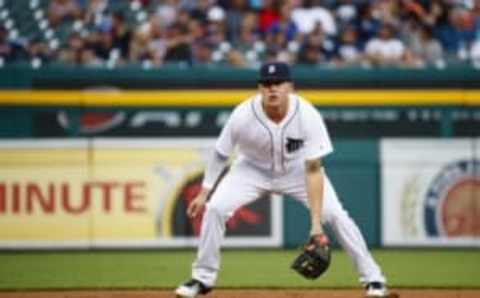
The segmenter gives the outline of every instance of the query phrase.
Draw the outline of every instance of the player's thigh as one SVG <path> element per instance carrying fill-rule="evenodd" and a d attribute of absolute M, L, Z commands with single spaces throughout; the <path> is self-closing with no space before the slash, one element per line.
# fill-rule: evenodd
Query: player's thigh
<path fill-rule="evenodd" d="M 215 210 L 223 215 L 230 217 L 237 209 L 254 201 L 262 196 L 265 191 L 265 178 L 260 173 L 256 173 L 255 170 L 244 166 L 233 166 L 219 183 L 207 205 L 208 208 L 214 208 Z"/>
<path fill-rule="evenodd" d="M 325 173 L 324 178 L 324 186 L 322 216 L 322 222 L 329 222 L 335 217 L 344 212 L 343 208 L 333 187 L 327 175 Z M 294 199 L 298 201 L 306 207 L 309 208 L 309 203 L 308 196 L 305 179 L 297 179 L 297 183 L 293 184 L 290 188 L 285 190 L 283 193 Z"/>

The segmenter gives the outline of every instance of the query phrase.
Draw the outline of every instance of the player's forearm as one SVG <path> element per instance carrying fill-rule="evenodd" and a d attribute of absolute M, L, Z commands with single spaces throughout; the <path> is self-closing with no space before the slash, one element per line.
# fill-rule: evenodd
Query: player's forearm
<path fill-rule="evenodd" d="M 202 190 L 205 189 L 209 190 L 212 188 L 222 172 L 227 165 L 228 159 L 229 158 L 219 154 L 215 149 L 208 162 L 205 170 L 204 177 L 202 185 Z"/>
<path fill-rule="evenodd" d="M 323 205 L 323 196 L 324 182 L 323 171 L 320 160 L 316 160 L 312 161 L 306 161 L 306 184 L 307 192 L 310 208 L 311 229 L 310 232 L 311 235 L 324 233 L 321 224 L 321 216 Z"/>
<path fill-rule="evenodd" d="M 198 195 L 197 196 L 197 197 L 201 197 L 203 202 L 205 202 L 208 197 L 211 190 L 211 188 L 209 188 L 202 186 L 200 191 Z"/>

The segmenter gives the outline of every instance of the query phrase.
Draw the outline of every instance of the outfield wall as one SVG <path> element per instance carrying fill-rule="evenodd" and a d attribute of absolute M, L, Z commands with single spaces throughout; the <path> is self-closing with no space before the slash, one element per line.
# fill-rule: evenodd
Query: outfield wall
<path fill-rule="evenodd" d="M 136 91 L 70 91 L 54 90 L 34 91 L 0 90 L 0 156 L 1 166 L 0 191 L 0 233 L 3 247 L 179 247 L 195 245 L 195 240 L 190 236 L 196 225 L 186 220 L 183 213 L 185 205 L 173 208 L 174 203 L 168 203 L 170 212 L 159 235 L 153 209 L 156 202 L 177 202 L 172 189 L 185 189 L 186 193 L 177 197 L 188 197 L 199 182 L 206 148 L 224 125 L 233 105 L 255 91 L 243 90 Z M 426 225 L 419 206 L 424 205 L 425 191 L 443 168 L 457 161 L 455 156 L 444 155 L 423 179 L 416 196 L 402 195 L 413 187 L 408 182 L 418 175 L 415 171 L 405 174 L 404 181 L 391 178 L 396 175 L 385 174 L 385 166 L 400 164 L 390 161 L 401 157 L 401 152 L 390 154 L 385 149 L 391 138 L 413 139 L 405 156 L 417 156 L 421 151 L 426 161 L 433 156 L 416 145 L 441 139 L 456 152 L 466 147 L 457 137 L 467 140 L 468 147 L 476 148 L 480 122 L 480 92 L 476 90 L 458 89 L 445 90 L 421 89 L 417 90 L 301 90 L 301 94 L 310 99 L 322 111 L 334 143 L 335 151 L 324 163 L 342 201 L 365 235 L 369 246 L 398 246 L 441 245 L 478 246 L 480 212 L 476 211 L 479 199 L 476 183 L 480 180 L 476 170 L 477 151 L 473 150 L 468 159 L 466 172 L 473 182 L 449 199 L 436 200 L 434 220 Z M 302 206 L 292 200 L 285 200 L 279 205 L 257 205 L 252 213 L 247 211 L 231 223 L 230 227 L 244 226 L 229 238 L 226 246 L 278 246 L 295 247 L 303 242 L 308 232 L 308 215 Z M 457 237 L 446 232 L 452 229 L 451 225 L 462 227 L 464 241 L 450 240 Z M 405 236 L 408 220 L 414 213 L 416 236 Z M 117 141 L 117 153 L 110 156 L 102 145 Z M 420 161 L 413 159 L 405 169 L 424 169 Z M 184 156 L 196 156 L 195 167 L 189 169 Z M 443 228 L 442 214 L 448 215 L 448 208 L 455 211 Z M 166 144 L 177 144 L 173 156 L 164 148 Z M 401 210 L 413 202 L 415 207 L 392 215 L 391 210 Z M 432 224 L 438 225 L 436 234 L 430 234 Z M 396 192 L 391 185 L 403 187 L 402 191 Z M 429 146 L 441 148 L 443 143 L 439 142 Z M 392 228 L 392 224 L 406 225 L 401 228 Z M 147 155 L 137 155 L 143 150 L 149 151 Z M 258 226 L 259 218 L 268 219 Z"/>

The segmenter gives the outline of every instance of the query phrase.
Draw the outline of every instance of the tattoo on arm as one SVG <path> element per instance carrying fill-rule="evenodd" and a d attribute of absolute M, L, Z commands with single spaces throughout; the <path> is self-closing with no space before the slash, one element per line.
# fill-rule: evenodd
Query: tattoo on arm
<path fill-rule="evenodd" d="M 322 163 L 321 159 L 317 159 L 313 160 L 307 160 L 306 163 L 306 171 L 309 173 L 315 172 L 321 169 L 322 165 Z"/>

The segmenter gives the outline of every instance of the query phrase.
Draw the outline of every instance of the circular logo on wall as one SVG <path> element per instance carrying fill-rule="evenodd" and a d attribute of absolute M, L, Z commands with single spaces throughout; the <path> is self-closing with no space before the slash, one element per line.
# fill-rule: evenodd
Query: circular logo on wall
<path fill-rule="evenodd" d="M 73 131 L 78 130 L 79 133 L 86 134 L 94 134 L 104 132 L 112 129 L 121 125 L 125 121 L 126 117 L 126 112 L 97 112 L 99 111 L 92 112 L 88 111 L 82 112 L 78 112 L 78 115 L 73 115 L 65 111 L 59 111 L 57 115 L 57 120 L 61 127 L 67 131 Z"/>
<path fill-rule="evenodd" d="M 177 193 L 173 198 L 171 206 L 166 209 L 164 214 L 166 230 L 165 236 L 181 237 L 190 236 L 199 236 L 204 210 L 202 210 L 199 216 L 195 218 L 188 218 L 186 211 L 188 206 L 200 191 L 203 178 L 203 174 L 197 174 L 183 181 Z M 226 223 L 226 236 L 269 236 L 271 231 L 270 200 L 269 196 L 263 196 L 257 200 L 236 210 Z"/>
<path fill-rule="evenodd" d="M 436 175 L 428 187 L 424 204 L 424 216 L 426 231 L 429 236 L 463 237 L 480 236 L 480 160 L 473 159 L 456 161 L 448 164 Z"/>

